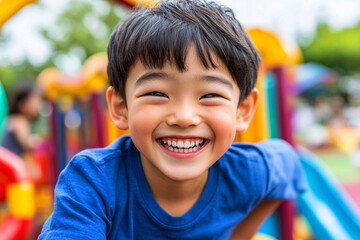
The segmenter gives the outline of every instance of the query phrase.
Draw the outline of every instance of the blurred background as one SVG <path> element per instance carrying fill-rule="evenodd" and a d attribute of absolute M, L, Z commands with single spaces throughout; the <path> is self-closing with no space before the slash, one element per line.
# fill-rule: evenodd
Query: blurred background
<path fill-rule="evenodd" d="M 237 18 L 249 31 L 264 60 L 263 73 L 267 88 L 283 75 L 286 79 L 286 86 L 282 90 L 286 96 L 273 103 L 281 109 L 282 101 L 286 101 L 286 120 L 265 120 L 264 114 L 255 120 L 263 133 L 269 131 L 264 137 L 280 137 L 285 138 L 281 129 L 289 128 L 291 143 L 310 152 L 318 165 L 315 169 L 336 191 L 330 194 L 341 195 L 342 199 L 325 199 L 316 189 L 324 186 L 313 186 L 316 176 L 307 175 L 312 190 L 331 212 L 336 208 L 345 208 L 353 214 L 349 218 L 357 222 L 360 205 L 360 81 L 360 0 L 312 0 L 272 1 L 218 0 L 234 10 Z M 7 11 L 4 6 L 16 5 L 17 1 L 22 7 L 0 26 L 0 80 L 6 100 L 0 100 L 1 112 L 11 108 L 3 103 L 12 103 L 11 97 L 22 84 L 34 83 L 39 86 L 43 100 L 38 107 L 38 116 L 29 120 L 29 132 L 33 146 L 20 157 L 25 163 L 35 184 L 35 213 L 27 214 L 36 219 L 26 229 L 28 239 L 36 238 L 43 222 L 49 215 L 52 209 L 52 192 L 59 172 L 67 163 L 73 154 L 84 148 L 104 146 L 123 133 L 109 126 L 103 95 L 106 84 L 106 50 L 109 37 L 116 24 L 129 14 L 134 1 L 80 0 L 66 0 L 12 1 L 0 0 L 0 15 Z M 309 219 L 318 217 L 311 208 L 311 213 L 303 213 L 295 228 L 299 229 L 297 239 L 323 239 L 318 235 L 332 236 L 329 223 L 313 222 Z M 347 223 L 340 232 L 347 237 L 334 239 L 354 239 L 354 235 L 360 236 L 359 224 Z M 336 221 L 342 222 L 349 217 L 345 213 L 332 213 Z M 253 137 L 237 136 L 238 140 L 253 141 Z M 272 106 L 264 106 L 264 113 L 271 115 Z M 2 221 L 6 222 L 8 209 L 4 206 Z M 341 202 L 342 207 L 335 206 L 326 201 Z M 259 135 L 250 129 L 248 134 Z M 272 126 L 271 121 L 279 121 Z M 263 124 L 269 122 L 270 127 Z M 3 202 L 6 194 L 4 189 Z M 263 95 L 270 96 L 272 92 Z"/>

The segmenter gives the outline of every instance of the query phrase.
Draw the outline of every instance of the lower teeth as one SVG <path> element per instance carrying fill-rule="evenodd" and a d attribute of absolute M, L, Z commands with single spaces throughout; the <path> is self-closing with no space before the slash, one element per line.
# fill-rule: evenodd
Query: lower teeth
<path fill-rule="evenodd" d="M 203 143 L 197 146 L 195 146 L 191 148 L 179 148 L 173 147 L 168 145 L 167 142 L 165 143 L 161 141 L 162 145 L 169 150 L 175 152 L 182 152 L 186 153 L 190 152 L 194 152 L 196 151 L 203 146 Z"/>
<path fill-rule="evenodd" d="M 171 151 L 178 152 L 183 152 L 185 153 L 197 151 L 200 147 L 201 146 L 197 146 L 192 148 L 184 149 L 186 148 L 176 148 L 166 145 L 162 145 L 166 148 Z"/>

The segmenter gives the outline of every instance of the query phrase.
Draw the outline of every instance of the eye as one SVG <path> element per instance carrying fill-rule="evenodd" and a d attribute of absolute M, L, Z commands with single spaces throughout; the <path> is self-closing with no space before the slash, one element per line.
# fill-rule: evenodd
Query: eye
<path fill-rule="evenodd" d="M 154 92 L 150 92 L 143 95 L 145 96 L 149 96 L 162 97 L 169 97 L 167 95 L 160 92 L 152 91 Z"/>
<path fill-rule="evenodd" d="M 200 99 L 208 98 L 212 98 L 221 97 L 222 99 L 222 96 L 218 94 L 214 93 L 210 93 L 208 94 L 207 94 L 201 97 Z"/>

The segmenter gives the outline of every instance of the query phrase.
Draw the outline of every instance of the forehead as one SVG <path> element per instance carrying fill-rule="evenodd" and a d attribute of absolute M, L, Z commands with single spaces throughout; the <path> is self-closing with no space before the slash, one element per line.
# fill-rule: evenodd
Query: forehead
<path fill-rule="evenodd" d="M 145 59 L 138 57 L 130 67 L 129 72 L 133 71 L 136 69 L 142 68 L 144 70 L 161 70 L 165 71 L 170 70 L 176 72 L 183 73 L 192 72 L 197 69 L 199 72 L 206 71 L 215 71 L 226 72 L 227 75 L 231 75 L 227 65 L 211 50 L 207 59 L 203 59 L 201 54 L 199 54 L 198 49 L 192 43 L 183 54 L 183 68 L 181 62 L 180 64 L 172 52 L 169 56 L 165 58 L 162 64 L 152 64 L 151 60 Z"/>
<path fill-rule="evenodd" d="M 200 58 L 195 48 L 190 48 L 186 56 L 185 65 L 185 69 L 183 70 L 179 69 L 173 62 L 167 61 L 161 68 L 145 66 L 139 58 L 133 65 L 129 72 L 126 85 L 127 89 L 131 88 L 135 89 L 144 86 L 154 86 L 161 81 L 176 83 L 187 84 L 194 86 L 193 83 L 215 86 L 218 88 L 226 88 L 232 91 L 234 90 L 238 91 L 239 88 L 225 64 L 215 55 L 211 56 L 216 67 L 205 67 Z"/>

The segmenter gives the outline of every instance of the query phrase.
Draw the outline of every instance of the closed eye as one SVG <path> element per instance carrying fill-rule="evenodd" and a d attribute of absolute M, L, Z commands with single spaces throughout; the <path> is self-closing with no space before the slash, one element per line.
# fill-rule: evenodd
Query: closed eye
<path fill-rule="evenodd" d="M 207 94 L 201 97 L 200 99 L 209 98 L 214 98 L 218 97 L 223 98 L 221 95 L 213 93 L 208 93 L 210 94 Z"/>
<path fill-rule="evenodd" d="M 144 96 L 151 96 L 160 97 L 164 97 L 168 98 L 168 96 L 167 95 L 160 92 L 152 91 L 154 92 L 150 92 L 143 95 Z"/>

